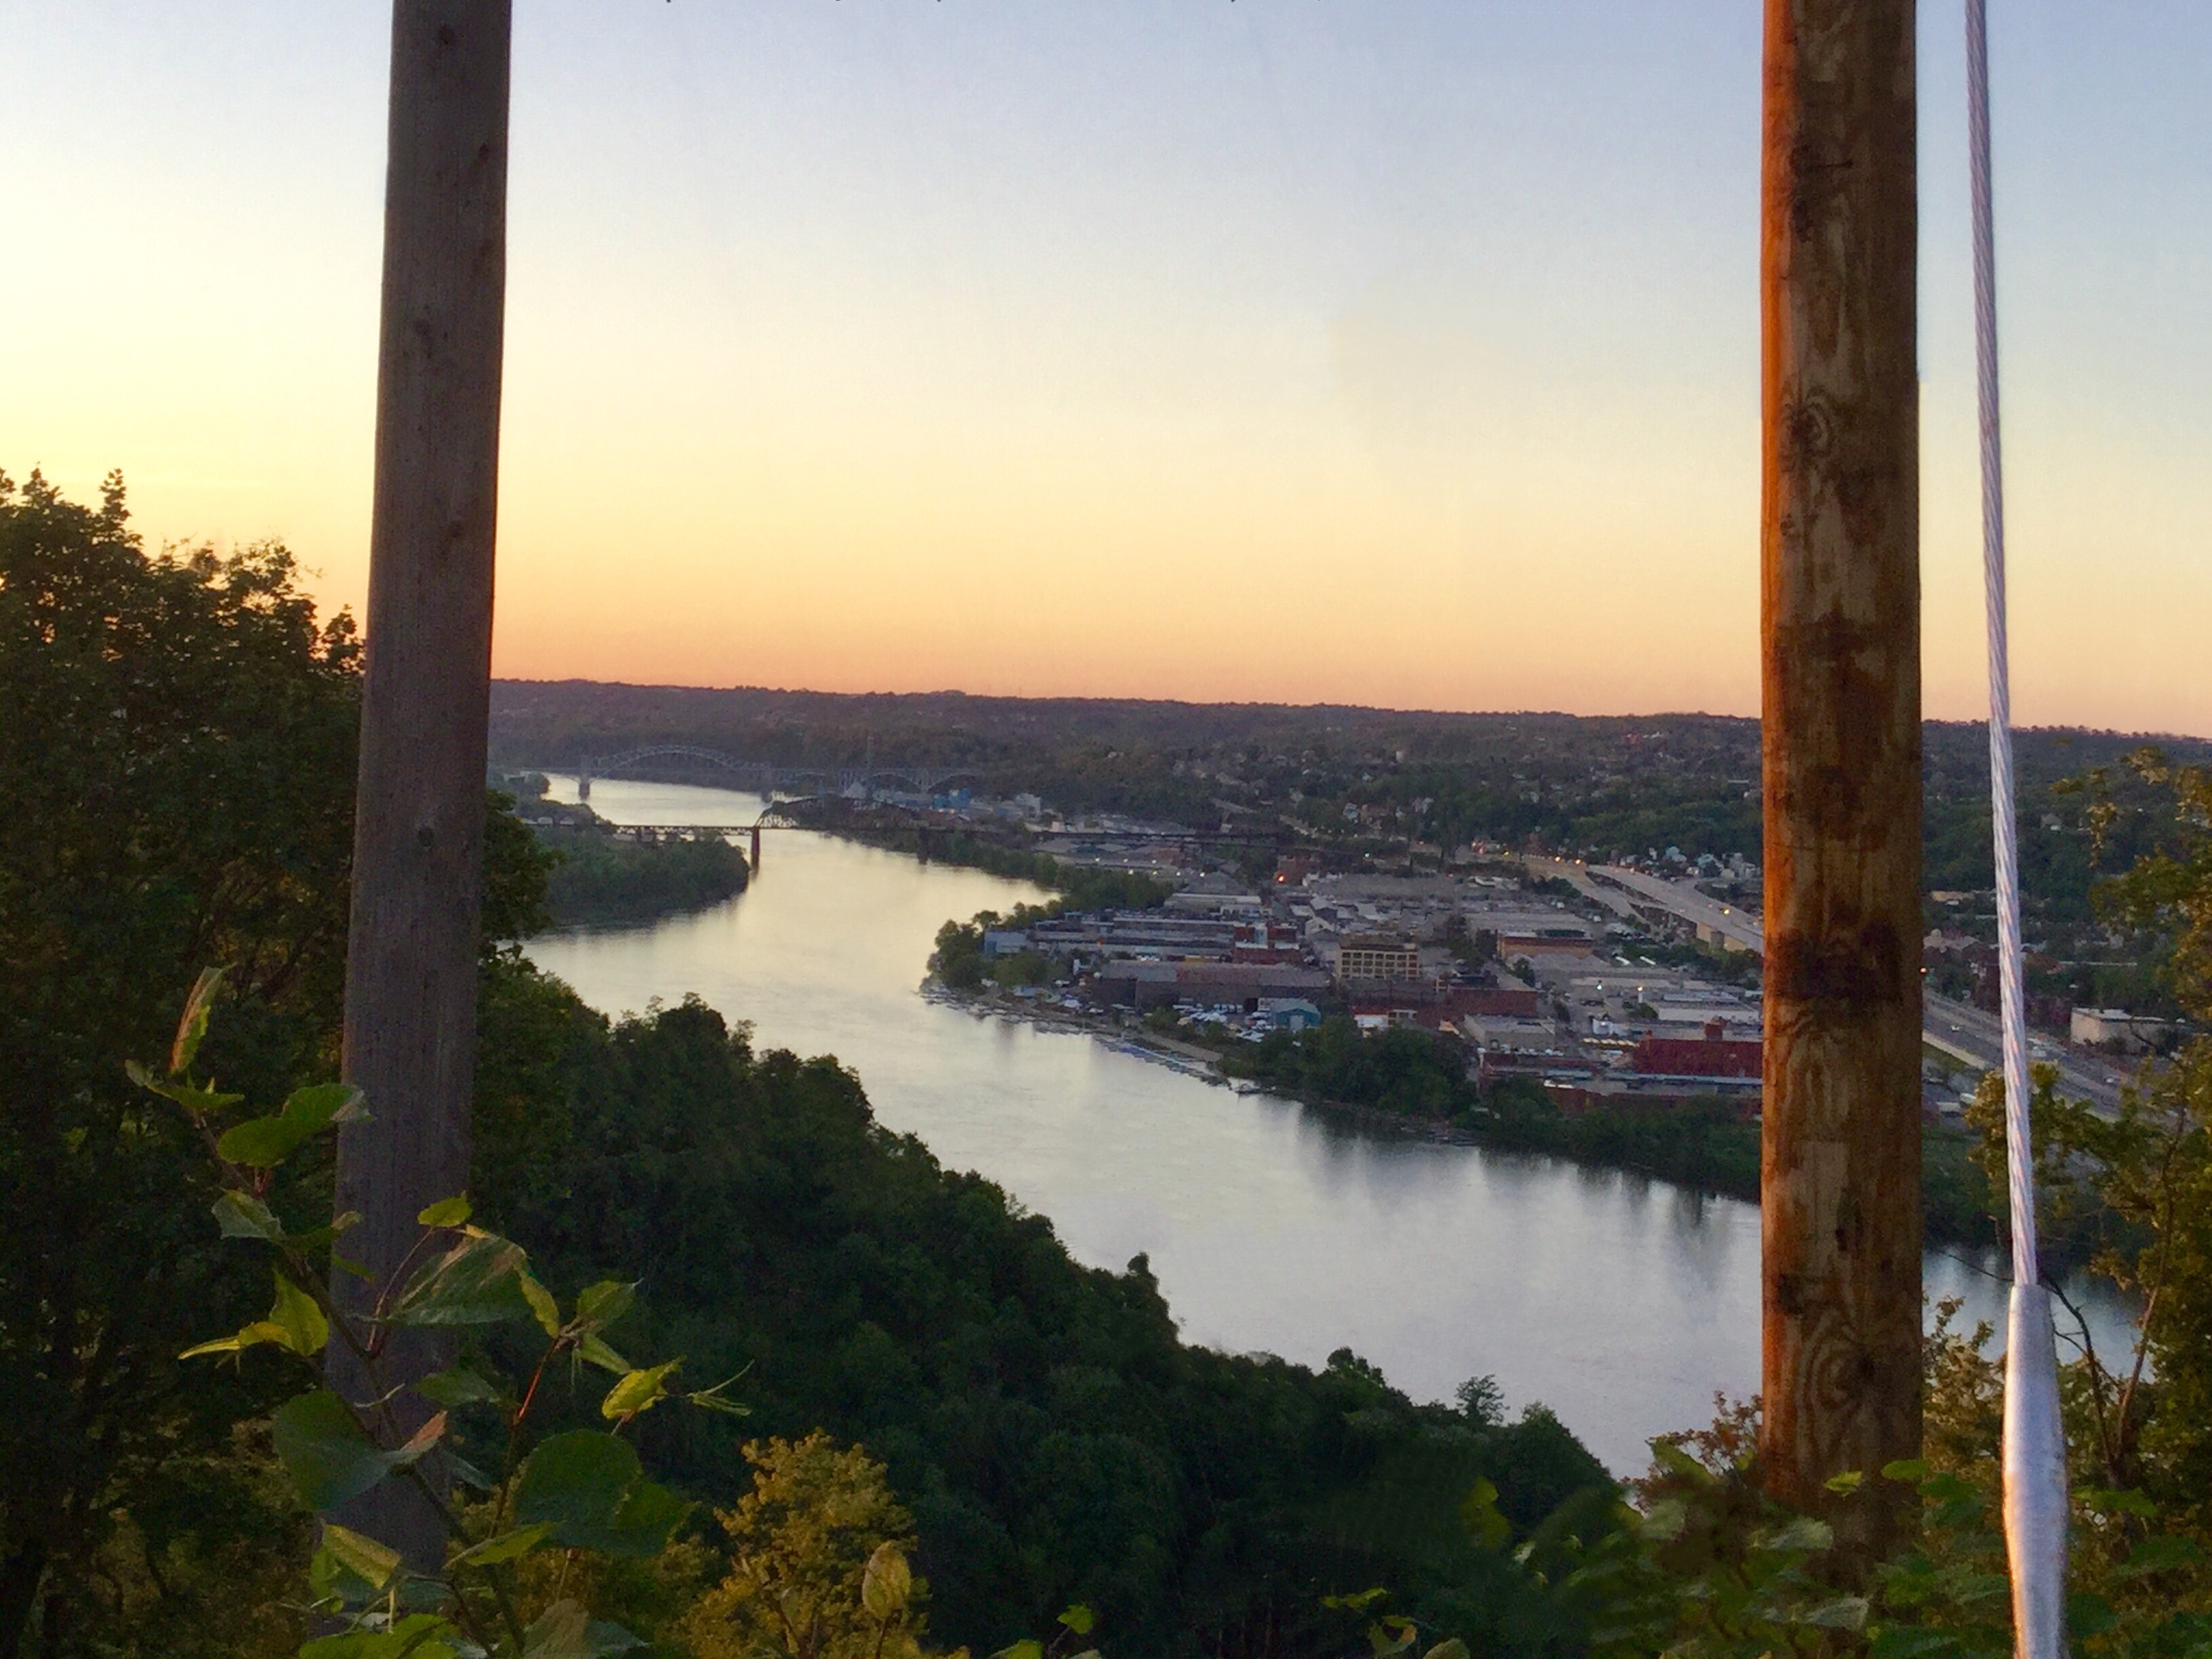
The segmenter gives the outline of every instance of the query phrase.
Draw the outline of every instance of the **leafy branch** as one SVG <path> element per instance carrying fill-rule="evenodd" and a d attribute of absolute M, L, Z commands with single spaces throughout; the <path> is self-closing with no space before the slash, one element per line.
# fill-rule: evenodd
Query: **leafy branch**
<path fill-rule="evenodd" d="M 311 1568 L 309 1610 L 329 1632 L 301 1648 L 301 1659 L 590 1659 L 644 1645 L 620 1626 L 592 1620 L 576 1600 L 558 1598 L 526 1624 L 518 1606 L 518 1564 L 541 1549 L 639 1559 L 659 1554 L 692 1506 L 648 1478 L 624 1432 L 642 1413 L 671 1399 L 716 1413 L 744 1414 L 726 1391 L 737 1378 L 689 1392 L 674 1385 L 682 1358 L 635 1366 L 611 1345 L 607 1334 L 635 1305 L 635 1285 L 610 1280 L 584 1288 L 567 1311 L 532 1273 L 521 1246 L 472 1224 L 465 1195 L 439 1200 L 419 1212 L 420 1237 L 363 1313 L 342 1308 L 330 1273 L 368 1274 L 334 1248 L 359 1217 L 349 1212 L 313 1230 L 289 1231 L 269 1203 L 276 1171 L 303 1146 L 366 1115 L 359 1090 L 325 1083 L 296 1089 L 274 1113 L 232 1120 L 243 1098 L 198 1079 L 192 1070 L 222 986 L 222 971 L 208 969 L 192 987 L 163 1073 L 132 1063 L 131 1079 L 181 1110 L 205 1142 L 221 1188 L 211 1210 L 222 1237 L 269 1247 L 276 1297 L 268 1316 L 184 1352 L 239 1362 L 248 1350 L 267 1346 L 291 1357 L 314 1383 L 272 1414 L 276 1455 L 305 1505 L 325 1515 L 393 1479 L 406 1483 L 434 1510 L 451 1540 L 441 1574 L 416 1572 L 388 1546 L 325 1518 Z M 413 1382 L 411 1390 L 441 1409 L 408 1431 L 386 1364 L 392 1336 L 403 1331 L 534 1324 L 544 1341 L 527 1383 L 518 1394 L 481 1369 L 460 1363 Z M 606 1430 L 571 1429 L 531 1443 L 532 1416 L 548 1370 L 564 1358 L 614 1377 L 599 1405 Z M 495 1413 L 506 1443 L 498 1477 L 485 1475 L 456 1450 L 449 1431 L 452 1414 L 471 1407 Z M 366 1398 L 352 1399 L 331 1386 L 324 1364 L 333 1340 L 343 1344 L 368 1382 Z M 455 1486 L 484 1495 L 475 1528 L 449 1495 Z"/>

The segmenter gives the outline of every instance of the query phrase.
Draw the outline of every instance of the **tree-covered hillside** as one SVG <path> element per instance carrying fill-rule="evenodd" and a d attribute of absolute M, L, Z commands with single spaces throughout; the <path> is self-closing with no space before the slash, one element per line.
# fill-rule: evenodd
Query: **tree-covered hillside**
<path fill-rule="evenodd" d="M 1462 1624 L 1536 1617 L 1455 1522 L 1455 1506 L 1480 1478 L 1495 1483 L 1506 1516 L 1524 1528 L 1605 1475 L 1569 1431 L 1540 1408 L 1505 1424 L 1480 1387 L 1469 1409 L 1416 1406 L 1347 1352 L 1319 1373 L 1272 1358 L 1227 1356 L 1184 1344 L 1141 1257 L 1119 1274 L 1076 1265 L 1044 1218 L 1024 1213 L 988 1180 L 942 1170 L 921 1143 L 875 1125 L 860 1079 L 830 1060 L 753 1052 L 744 1031 L 696 1002 L 611 1026 L 555 984 L 510 963 L 497 969 L 485 1004 L 486 1053 L 498 1058 L 479 1105 L 477 1186 L 484 1205 L 563 1291 L 615 1272 L 641 1273 L 639 1333 L 655 1355 L 679 1353 L 701 1383 L 743 1370 L 732 1391 L 755 1414 L 739 1425 L 666 1413 L 642 1422 L 647 1465 L 688 1492 L 726 1504 L 746 1478 L 738 1440 L 823 1427 L 886 1460 L 898 1495 L 916 1517 L 939 1638 L 992 1652 L 1080 1601 L 1097 1608 L 1121 1654 L 1241 1651 L 1255 1630 L 1275 1631 L 1273 1652 L 1328 1651 L 1358 1630 L 1322 1600 L 1382 1582 Z M 1468 1600 L 1487 1583 L 1498 1602 L 1486 1611 Z"/>

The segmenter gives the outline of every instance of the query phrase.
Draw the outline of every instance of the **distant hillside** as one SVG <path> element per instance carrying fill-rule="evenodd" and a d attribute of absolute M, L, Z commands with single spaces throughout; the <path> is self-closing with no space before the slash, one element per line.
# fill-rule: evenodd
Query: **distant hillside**
<path fill-rule="evenodd" d="M 1146 700 L 981 697 L 954 692 L 871 695 L 504 680 L 493 686 L 492 756 L 497 764 L 572 769 L 580 757 L 659 744 L 688 744 L 787 765 L 917 764 L 975 767 L 993 792 L 1033 791 L 1066 810 L 1127 809 L 1206 821 L 1224 800 L 1257 807 L 1316 799 L 1364 804 L 1454 797 L 1463 800 L 1467 830 L 1500 835 L 1565 835 L 1571 822 L 1626 815 L 1616 829 L 1626 845 L 1647 807 L 1674 813 L 1698 850 L 1756 852 L 1759 724 L 1752 719 L 1690 714 L 1591 717 L 1549 713 L 1452 714 L 1325 705 L 1200 704 Z M 2212 759 L 2212 744 L 2191 738 L 2042 728 L 2018 734 L 2018 773 L 2028 794 L 2155 740 L 2179 755 Z M 1986 799 L 1986 734 L 1980 724 L 1930 721 L 1925 732 L 1930 808 Z M 1460 823 L 1442 818 L 1425 827 L 1449 836 Z M 1434 808 L 1407 824 L 1419 834 Z"/>

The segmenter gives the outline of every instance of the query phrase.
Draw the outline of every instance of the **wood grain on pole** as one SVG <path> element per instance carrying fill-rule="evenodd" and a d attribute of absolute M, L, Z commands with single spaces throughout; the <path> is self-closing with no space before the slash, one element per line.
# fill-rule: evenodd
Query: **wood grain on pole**
<path fill-rule="evenodd" d="M 466 1188 L 473 1069 L 502 346 L 510 0 L 398 0 L 394 5 L 367 653 L 344 1012 L 343 1075 L 364 1091 L 369 1116 L 340 1135 L 335 1205 L 364 1218 L 340 1247 L 381 1284 L 416 1243 L 422 1207 Z M 387 1481 L 349 1517 L 403 1551 L 420 1571 L 441 1567 L 442 1539 L 428 1506 L 409 1489 Z M 421 1374 L 440 1360 L 439 1343 L 420 1341 L 393 1349 L 390 1381 Z M 367 1379 L 334 1360 L 333 1382 L 360 1399 Z M 364 1299 L 371 1288 L 342 1273 L 337 1283 Z"/>
<path fill-rule="evenodd" d="M 1765 973 L 1763 1159 L 1763 1471 L 1773 1496 L 1833 1520 L 1846 1562 L 1863 1565 L 1911 1523 L 1903 1490 L 1871 1478 L 1888 1461 L 1917 1455 L 1921 1434 L 1920 961 L 1921 782 L 1916 302 L 1917 205 L 1914 7 L 1911 0 L 1767 0 L 1762 196 L 1762 622 Z M 1842 1502 L 1824 1488 L 1828 1476 L 1864 1471 L 1875 1495 Z"/>

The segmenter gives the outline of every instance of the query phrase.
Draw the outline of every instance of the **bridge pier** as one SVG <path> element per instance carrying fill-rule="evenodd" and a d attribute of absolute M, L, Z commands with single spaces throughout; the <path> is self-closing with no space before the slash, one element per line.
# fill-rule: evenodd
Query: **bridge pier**
<path fill-rule="evenodd" d="M 757 878 L 760 872 L 762 843 L 760 826 L 757 823 L 750 829 L 750 873 Z"/>
<path fill-rule="evenodd" d="M 590 796 L 592 778 L 591 774 L 590 757 L 585 757 L 580 760 L 578 769 L 578 799 L 580 802 L 588 802 Z"/>

